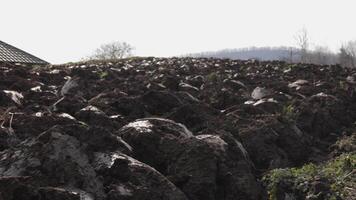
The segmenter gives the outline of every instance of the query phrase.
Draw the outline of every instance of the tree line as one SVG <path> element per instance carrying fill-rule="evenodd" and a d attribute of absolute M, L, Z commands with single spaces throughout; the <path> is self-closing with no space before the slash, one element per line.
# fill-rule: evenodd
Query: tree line
<path fill-rule="evenodd" d="M 296 34 L 295 38 L 296 43 L 296 47 L 288 47 L 284 46 L 278 47 L 254 47 L 234 49 L 227 49 L 216 51 L 204 52 L 189 54 L 183 56 L 200 57 L 212 57 L 219 58 L 242 59 L 272 60 L 280 60 L 292 63 L 311 63 L 323 65 L 328 65 L 339 64 L 345 67 L 356 67 L 356 40 L 347 42 L 342 45 L 337 53 L 333 52 L 326 46 L 321 46 L 317 45 L 312 50 L 310 47 L 310 40 L 306 29 L 302 29 L 301 31 Z"/>
<path fill-rule="evenodd" d="M 184 55 L 184 56 L 195 57 L 211 57 L 220 58 L 241 59 L 276 60 L 280 60 L 292 63 L 311 63 L 323 65 L 328 65 L 339 64 L 345 67 L 356 67 L 356 40 L 347 42 L 342 45 L 337 53 L 333 52 L 326 46 L 316 46 L 312 49 L 310 49 L 310 40 L 306 29 L 303 29 L 295 35 L 296 47 L 288 47 L 284 46 L 280 47 L 254 47 L 235 49 L 226 49 L 218 51 L 204 52 Z M 114 41 L 110 43 L 104 44 L 95 50 L 92 55 L 88 57 L 88 59 L 103 60 L 111 60 L 120 59 L 132 56 L 134 48 L 133 46 L 125 42 Z"/>

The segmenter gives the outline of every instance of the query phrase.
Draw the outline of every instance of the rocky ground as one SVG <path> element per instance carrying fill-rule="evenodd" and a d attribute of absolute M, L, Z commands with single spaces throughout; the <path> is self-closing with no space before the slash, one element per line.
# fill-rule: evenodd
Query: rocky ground
<path fill-rule="evenodd" d="M 352 200 L 356 198 L 356 71 L 338 66 L 322 66 L 276 62 L 243 61 L 218 59 L 168 58 L 133 58 L 118 61 L 100 61 L 41 67 L 0 64 L 0 200 L 55 200 L 59 199 L 114 200 L 248 200 L 341 199 Z"/>

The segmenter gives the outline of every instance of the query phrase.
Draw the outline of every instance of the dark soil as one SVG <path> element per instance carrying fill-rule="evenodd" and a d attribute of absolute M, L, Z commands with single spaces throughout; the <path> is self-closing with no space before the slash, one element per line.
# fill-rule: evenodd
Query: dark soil
<path fill-rule="evenodd" d="M 356 70 L 343 68 L 339 66 L 322 66 L 307 64 L 292 64 L 276 61 L 266 62 L 200 58 L 132 58 L 115 61 L 96 61 L 53 66 L 34 67 L 17 65 L 0 64 L 0 200 L 55 200 L 60 199 L 77 200 L 81 199 L 92 200 L 237 200 L 263 200 L 271 197 L 261 179 L 263 175 L 274 169 L 282 168 L 299 167 L 309 163 L 319 164 L 345 152 L 355 152 L 355 145 L 347 138 L 354 138 L 356 117 Z M 318 183 L 321 188 L 330 188 L 321 178 Z M 286 199 L 282 190 L 282 199 Z"/>

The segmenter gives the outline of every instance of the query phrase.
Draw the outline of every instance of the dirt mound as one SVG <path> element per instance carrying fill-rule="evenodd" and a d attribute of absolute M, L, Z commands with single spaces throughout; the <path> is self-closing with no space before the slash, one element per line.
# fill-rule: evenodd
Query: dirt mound
<path fill-rule="evenodd" d="M 352 198 L 354 171 L 350 170 L 354 165 L 356 108 L 356 70 L 343 68 L 339 66 L 322 66 L 303 64 L 290 64 L 282 62 L 265 62 L 199 58 L 134 58 L 115 61 L 97 61 L 56 66 L 37 67 L 19 66 L 0 66 L 0 199 L 8 200 L 17 199 L 88 199 L 109 200 L 122 199 L 223 200 L 241 199 L 245 200 L 274 199 Z M 295 186 L 302 183 L 299 177 L 307 175 L 316 175 L 320 178 L 306 178 L 302 189 Z M 346 176 L 347 185 L 339 185 L 337 177 Z M 343 174 L 328 173 L 334 168 L 342 170 Z M 342 186 L 352 187 L 348 190 L 337 189 Z M 324 173 L 316 173 L 317 168 Z"/>

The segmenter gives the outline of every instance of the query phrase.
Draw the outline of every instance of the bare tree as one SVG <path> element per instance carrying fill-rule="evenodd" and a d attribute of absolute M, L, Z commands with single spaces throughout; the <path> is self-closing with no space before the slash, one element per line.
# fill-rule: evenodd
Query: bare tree
<path fill-rule="evenodd" d="M 310 62 L 313 63 L 322 65 L 331 64 L 333 63 L 332 58 L 332 54 L 328 47 L 326 46 L 316 46 L 314 50 L 313 51 L 308 53 L 308 54 L 310 58 Z"/>
<path fill-rule="evenodd" d="M 294 48 L 293 47 L 289 47 L 289 62 L 292 63 L 293 63 L 294 59 L 294 53 L 295 55 Z"/>
<path fill-rule="evenodd" d="M 342 45 L 342 46 L 340 49 L 339 56 L 339 60 L 340 64 L 346 67 L 356 67 L 356 41 L 350 41 L 346 44 Z"/>
<path fill-rule="evenodd" d="M 309 40 L 308 33 L 306 29 L 307 28 L 304 28 L 298 32 L 295 36 L 295 38 L 298 48 L 299 46 L 300 52 L 301 62 L 303 63 L 307 62 L 308 52 L 309 44 Z"/>
<path fill-rule="evenodd" d="M 94 53 L 90 58 L 93 59 L 107 60 L 110 59 L 119 59 L 127 57 L 132 56 L 132 52 L 134 48 L 129 44 L 125 42 L 121 42 L 115 41 L 117 42 L 113 42 L 101 45 L 98 49 L 96 49 Z"/>

